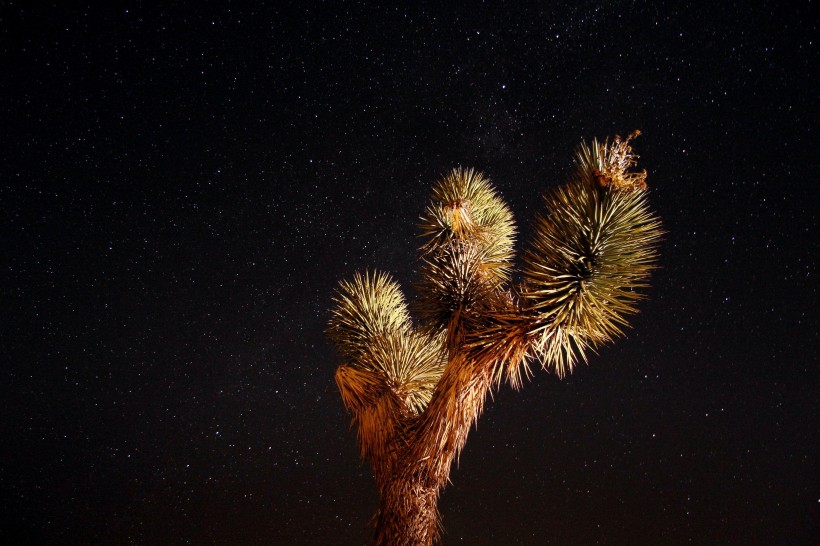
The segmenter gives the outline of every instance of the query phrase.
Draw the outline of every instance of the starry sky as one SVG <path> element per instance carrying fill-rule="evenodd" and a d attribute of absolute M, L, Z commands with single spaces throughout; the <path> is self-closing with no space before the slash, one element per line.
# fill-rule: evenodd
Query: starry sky
<path fill-rule="evenodd" d="M 543 193 L 566 180 L 579 141 L 642 130 L 634 147 L 648 173 L 652 204 L 667 229 L 659 268 L 628 337 L 604 349 L 565 381 L 541 371 L 519 392 L 501 388 L 477 425 L 441 499 L 446 544 L 810 544 L 820 536 L 818 325 L 818 21 L 808 0 L 786 10 L 776 2 L 582 2 L 449 6 L 423 2 L 397 7 L 357 2 L 293 2 L 291 7 L 242 7 L 233 2 L 114 2 L 98 6 L 9 1 L 0 9 L 2 121 L 0 379 L 0 540 L 18 544 L 366 544 L 378 496 L 331 377 L 340 359 L 323 334 L 336 282 L 370 266 L 393 273 L 412 299 L 419 218 L 434 180 L 456 165 L 485 171 L 512 208 L 526 242 Z"/>

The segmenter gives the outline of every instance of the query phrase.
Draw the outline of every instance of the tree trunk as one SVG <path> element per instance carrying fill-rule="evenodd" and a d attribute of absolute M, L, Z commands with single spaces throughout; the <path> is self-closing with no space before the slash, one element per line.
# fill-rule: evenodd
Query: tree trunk
<path fill-rule="evenodd" d="M 464 445 L 471 426 L 481 412 L 492 381 L 490 370 L 466 358 L 460 353 L 453 358 L 445 371 L 425 412 L 406 434 L 405 440 L 398 439 L 396 444 L 398 451 L 391 475 L 380 489 L 380 506 L 375 518 L 375 546 L 431 546 L 439 541 L 441 526 L 437 505 L 440 492 L 447 483 L 452 462 Z"/>
<path fill-rule="evenodd" d="M 437 506 L 440 488 L 436 485 L 430 486 L 423 486 L 418 479 L 411 481 L 401 474 L 389 482 L 381 491 L 380 508 L 374 517 L 375 523 L 375 546 L 432 546 L 438 539 L 441 527 Z"/>

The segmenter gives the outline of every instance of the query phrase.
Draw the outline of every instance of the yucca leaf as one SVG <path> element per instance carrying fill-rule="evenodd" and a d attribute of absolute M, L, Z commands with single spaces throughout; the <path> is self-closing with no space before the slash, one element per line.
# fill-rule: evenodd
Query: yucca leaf
<path fill-rule="evenodd" d="M 525 252 L 523 272 L 525 280 L 522 290 L 525 308 L 536 316 L 532 329 L 538 336 L 533 348 L 544 364 L 561 376 L 571 371 L 579 357 L 585 360 L 585 351 L 620 336 L 628 325 L 626 317 L 636 312 L 635 303 L 641 296 L 638 290 L 645 287 L 656 260 L 656 247 L 662 232 L 660 223 L 647 207 L 645 172 L 628 172 L 635 162 L 629 143 L 634 134 L 624 141 L 617 137 L 611 145 L 582 145 L 578 150 L 576 175 L 569 183 L 549 193 L 546 198 L 547 213 L 536 218 L 534 241 Z"/>

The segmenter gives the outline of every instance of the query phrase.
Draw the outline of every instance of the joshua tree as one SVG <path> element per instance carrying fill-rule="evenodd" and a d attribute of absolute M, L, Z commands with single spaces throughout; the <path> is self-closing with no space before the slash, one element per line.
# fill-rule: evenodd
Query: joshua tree
<path fill-rule="evenodd" d="M 328 333 L 345 360 L 334 375 L 343 400 L 357 426 L 362 457 L 370 461 L 380 495 L 380 506 L 373 519 L 377 546 L 428 546 L 437 541 L 441 530 L 437 502 L 454 460 L 463 448 L 471 425 L 481 413 L 488 392 L 505 380 L 518 389 L 534 361 L 563 378 L 590 351 L 622 335 L 626 316 L 636 312 L 635 305 L 655 263 L 657 243 L 662 233 L 660 222 L 646 206 L 646 171 L 634 172 L 635 158 L 629 143 L 638 131 L 625 140 L 580 145 L 576 156 L 577 168 L 568 183 L 546 194 L 546 212 L 535 220 L 534 239 L 524 252 L 521 272 L 513 278 L 515 225 L 509 209 L 482 174 L 471 170 L 456 169 L 434 185 L 431 202 L 422 216 L 418 296 L 413 306 L 418 322 L 412 322 L 406 301 L 398 285 L 386 273 L 366 272 L 341 283 L 335 298 Z"/>

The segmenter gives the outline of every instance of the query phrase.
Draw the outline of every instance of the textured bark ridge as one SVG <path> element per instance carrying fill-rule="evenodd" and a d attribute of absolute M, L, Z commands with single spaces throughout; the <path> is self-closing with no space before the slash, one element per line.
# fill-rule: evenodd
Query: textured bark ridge
<path fill-rule="evenodd" d="M 577 153 L 575 173 L 568 183 L 546 194 L 546 212 L 535 219 L 534 238 L 524 251 L 521 270 L 513 280 L 515 227 L 511 212 L 484 176 L 472 170 L 456 169 L 434 185 L 430 203 L 422 216 L 418 296 L 413 305 L 415 324 L 400 287 L 385 273 L 365 272 L 339 284 L 327 333 L 345 360 L 335 374 L 341 397 L 357 428 L 362 457 L 370 462 L 380 495 L 380 506 L 373 520 L 376 546 L 426 546 L 438 542 L 442 528 L 437 506 L 439 494 L 447 483 L 453 460 L 460 455 L 471 426 L 481 413 L 489 391 L 506 381 L 518 389 L 533 362 L 563 378 L 587 352 L 620 337 L 656 263 L 656 246 L 662 234 L 660 223 L 647 207 L 646 171 L 632 171 L 637 161 L 629 143 L 639 132 L 625 139 L 617 137 L 611 142 L 582 144 Z"/>

